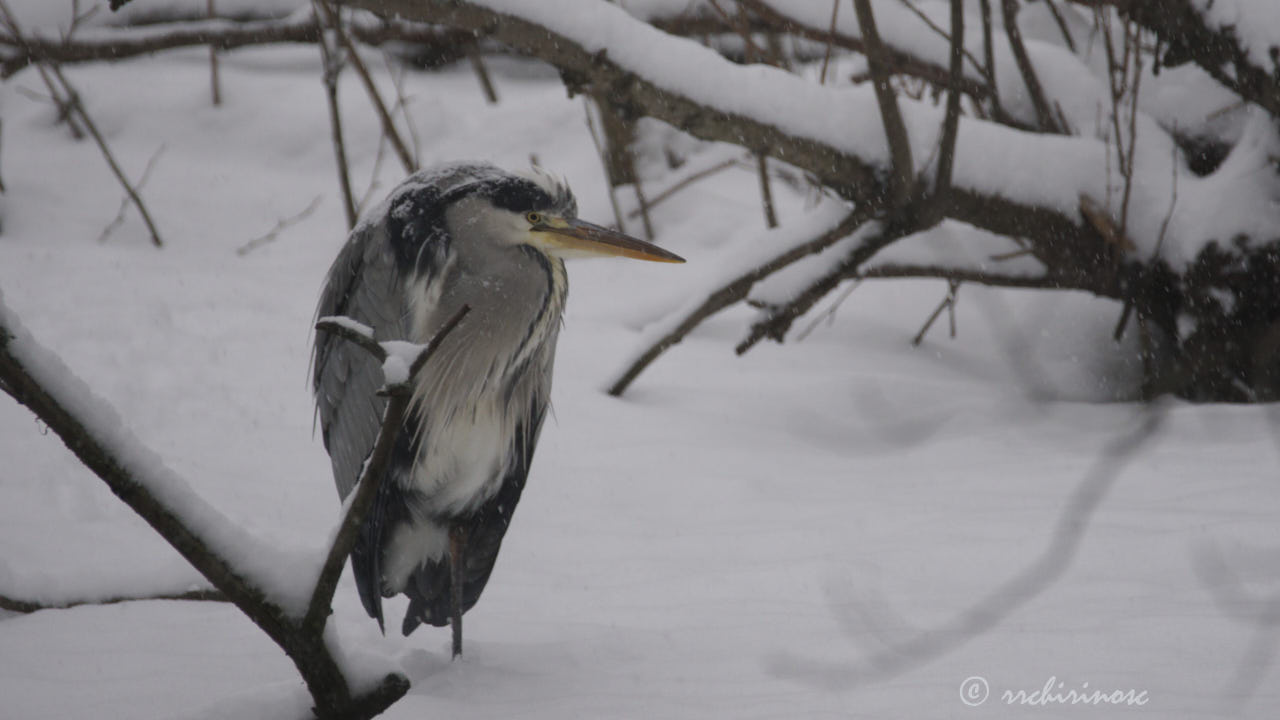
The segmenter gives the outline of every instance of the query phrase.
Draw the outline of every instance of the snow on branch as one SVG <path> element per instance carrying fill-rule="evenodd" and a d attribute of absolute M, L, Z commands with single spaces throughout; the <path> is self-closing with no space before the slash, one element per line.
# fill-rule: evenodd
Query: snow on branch
<path fill-rule="evenodd" d="M 0 77 L 8 77 L 33 62 L 50 61 L 66 64 L 102 60 L 117 60 L 184 47 L 208 46 L 220 51 L 250 46 L 280 43 L 315 44 L 320 38 L 324 25 L 312 12 L 301 12 L 280 19 L 240 21 L 216 19 L 159 23 L 133 27 L 105 27 L 85 28 L 68 37 L 34 31 L 25 34 L 21 41 L 8 33 L 0 34 Z M 395 42 L 418 46 L 445 60 L 461 58 L 478 40 L 472 33 L 394 20 L 381 21 L 357 14 L 344 29 L 357 41 L 365 45 L 378 46 Z"/>
<path fill-rule="evenodd" d="M 1123 15 L 1156 34 L 1165 47 L 1162 64 L 1170 67 L 1192 61 L 1215 79 L 1247 101 L 1257 104 L 1274 117 L 1280 117 L 1280 56 L 1275 49 L 1280 46 L 1277 36 L 1280 25 L 1280 6 L 1272 0 L 1164 0 L 1160 2 L 1145 0 L 1071 0 L 1076 4 L 1091 7 L 1114 7 Z"/>
<path fill-rule="evenodd" d="M 825 88 L 775 68 L 737 65 L 693 42 L 665 34 L 608 3 L 587 0 L 551 4 L 490 0 L 422 4 L 411 0 L 353 0 L 349 4 L 383 14 L 493 34 L 492 38 L 557 66 L 571 90 L 582 91 L 591 86 L 605 89 L 613 100 L 635 114 L 658 118 L 704 140 L 731 142 L 771 156 L 809 172 L 846 198 L 882 207 L 889 196 L 885 182 L 891 161 L 871 88 Z M 1102 142 L 1089 138 L 1065 138 L 1046 144 L 1041 136 L 970 118 L 961 118 L 952 192 L 945 207 L 945 215 L 995 232 L 1023 236 L 1047 256 L 1096 256 L 1104 241 L 1079 219 L 1079 195 L 1106 196 L 1105 178 L 1097 171 L 1107 152 Z M 930 158 L 939 137 L 942 112 L 926 103 L 899 102 L 914 158 Z M 1038 157 L 1040 166 L 1055 167 L 1057 182 L 1027 181 L 1026 157 Z M 1088 278 L 1080 277 L 1080 286 L 1094 291 L 1105 290 Z M 951 48 L 943 41 L 940 48 L 945 58 Z"/>
<path fill-rule="evenodd" d="M 90 470 L 164 538 L 219 591 L 274 640 L 293 661 L 313 697 L 317 716 L 328 718 L 371 718 L 384 710 L 406 693 L 409 681 L 397 673 L 388 674 L 371 687 L 353 687 L 324 633 L 336 582 L 372 496 L 375 483 L 364 477 L 321 563 L 314 553 L 285 553 L 253 537 L 206 502 L 129 431 L 125 423 L 51 352 L 40 345 L 5 306 L 0 296 L 0 388 L 36 414 Z M 426 346 L 418 349 L 404 380 L 411 381 L 444 336 L 460 319 L 465 309 Z M 403 407 L 399 418 L 388 413 L 376 445 L 385 456 L 402 422 Z M 407 404 L 407 391 L 392 388 L 390 405 Z M 364 474 L 379 475 L 377 449 Z M 9 604 L 20 610 L 31 609 L 17 600 Z"/>

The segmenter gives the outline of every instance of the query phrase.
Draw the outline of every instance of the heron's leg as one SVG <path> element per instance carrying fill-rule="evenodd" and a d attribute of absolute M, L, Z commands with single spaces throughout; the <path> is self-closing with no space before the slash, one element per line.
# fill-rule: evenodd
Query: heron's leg
<path fill-rule="evenodd" d="M 452 656 L 456 658 L 462 654 L 462 615 L 465 550 L 467 532 L 464 525 L 460 521 L 450 524 L 449 537 L 451 600 Z"/>

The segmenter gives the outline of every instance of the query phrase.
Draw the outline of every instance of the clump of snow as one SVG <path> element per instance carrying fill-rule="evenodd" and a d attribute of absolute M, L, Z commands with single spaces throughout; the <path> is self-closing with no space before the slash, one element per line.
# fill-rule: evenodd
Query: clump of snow
<path fill-rule="evenodd" d="M 409 381 L 409 373 L 413 363 L 423 351 L 426 345 L 402 341 L 386 341 L 379 344 L 388 353 L 383 363 L 383 371 L 386 384 L 394 385 Z"/>

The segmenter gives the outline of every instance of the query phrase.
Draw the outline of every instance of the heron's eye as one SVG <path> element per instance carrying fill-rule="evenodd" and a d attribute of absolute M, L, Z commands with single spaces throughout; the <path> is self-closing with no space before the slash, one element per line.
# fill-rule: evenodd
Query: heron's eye
<path fill-rule="evenodd" d="M 528 222 L 532 225 L 537 225 L 543 222 L 544 218 L 540 213 L 534 212 L 528 212 L 525 217 Z"/>

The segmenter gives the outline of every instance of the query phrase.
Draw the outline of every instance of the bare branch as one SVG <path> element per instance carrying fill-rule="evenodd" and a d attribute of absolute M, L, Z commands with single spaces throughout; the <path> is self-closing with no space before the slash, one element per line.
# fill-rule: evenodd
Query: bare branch
<path fill-rule="evenodd" d="M 799 293 L 785 305 L 770 308 L 761 319 L 753 324 L 747 336 L 735 348 L 735 354 L 742 355 L 761 340 L 767 338 L 781 342 L 795 320 L 807 313 L 819 300 L 845 280 L 853 276 L 859 267 L 886 246 L 919 230 L 921 221 L 927 222 L 925 214 L 906 209 L 899 214 L 907 221 L 906 225 L 889 223 L 879 232 L 867 238 L 852 250 L 847 257 Z"/>
<path fill-rule="evenodd" d="M 1046 98 L 1017 26 L 1016 16 L 1019 9 L 1019 0 L 1001 0 L 1003 22 L 1011 49 L 1036 113 L 1038 123 L 1041 129 L 1050 132 L 1062 132 Z"/>
<path fill-rule="evenodd" d="M 325 24 L 332 29 L 342 47 L 346 52 L 346 58 L 355 70 L 363 85 L 382 126 L 383 133 L 391 143 L 406 173 L 414 173 L 417 169 L 417 163 L 402 140 L 393 120 L 366 66 L 344 28 L 340 13 L 331 6 L 329 0 L 321 0 L 315 4 L 325 16 Z"/>
<path fill-rule="evenodd" d="M 115 218 L 103 229 L 98 238 L 99 243 L 105 242 L 113 231 L 124 223 L 126 211 L 131 203 L 131 198 L 127 193 L 121 202 Z M 138 180 L 133 186 L 139 192 L 146 183 L 156 163 L 165 150 L 165 146 L 161 145 L 151 156 Z"/>
<path fill-rule="evenodd" d="M 147 228 L 153 245 L 162 248 L 163 242 L 147 208 L 136 188 L 132 185 L 119 165 L 101 133 L 85 108 L 78 94 L 57 65 L 51 65 L 50 70 L 67 97 L 72 108 L 97 145 L 112 172 L 123 187 L 127 195 L 137 209 Z"/>
<path fill-rule="evenodd" d="M 338 80 L 342 67 L 340 53 L 337 47 L 331 47 L 329 41 L 322 36 L 318 43 L 321 53 L 323 68 L 323 82 L 325 90 L 340 190 L 348 229 L 354 228 L 357 219 L 355 203 L 352 190 L 340 109 L 338 103 Z M 326 0 L 313 0 L 313 5 L 323 5 Z M 340 18 L 335 18 L 340 25 Z"/>
<path fill-rule="evenodd" d="M 647 206 L 651 209 L 691 184 L 738 164 L 739 160 L 731 158 L 699 171 L 695 172 L 675 183 L 652 198 L 648 200 Z M 640 209 L 638 208 L 627 214 L 629 218 L 639 217 Z"/>
<path fill-rule="evenodd" d="M 906 204 L 911 194 L 914 177 L 914 166 L 911 155 L 910 142 L 897 102 L 896 94 L 889 81 L 892 66 L 886 61 L 885 52 L 879 38 L 869 0 L 853 0 L 855 10 L 866 48 L 866 55 L 892 161 L 890 189 L 893 205 L 899 207 Z"/>
<path fill-rule="evenodd" d="M 89 114 L 75 89 L 66 78 L 57 63 L 47 63 L 48 70 L 65 99 L 65 107 L 77 116 L 94 140 L 112 172 L 124 188 L 129 198 L 137 208 L 149 232 L 153 245 L 160 248 L 163 243 L 152 219 L 138 192 L 127 178 Z M 19 25 L 6 0 L 0 0 L 0 14 L 3 25 L 20 46 L 28 46 Z M 45 73 L 42 65 L 41 73 L 56 100 L 58 91 Z"/>
<path fill-rule="evenodd" d="M 953 32 L 949 34 L 935 23 L 910 0 L 899 0 L 901 4 L 914 14 L 927 27 L 954 48 L 957 35 Z M 968 58 L 975 70 L 980 73 L 984 70 L 982 65 L 964 48 L 963 35 L 960 35 L 959 47 L 962 57 Z M 953 78 L 961 75 L 950 71 L 948 75 Z M 954 25 L 954 18 L 952 24 Z"/>
<path fill-rule="evenodd" d="M 679 342 L 705 319 L 725 308 L 744 299 L 755 284 L 765 277 L 807 256 L 820 251 L 848 236 L 872 216 L 872 209 L 863 207 L 854 211 L 835 227 L 810 241 L 790 248 L 760 265 L 737 277 L 710 293 L 706 300 L 684 316 L 682 320 L 646 349 L 608 388 L 608 394 L 615 396 L 620 396 L 642 371 L 667 349 Z"/>
<path fill-rule="evenodd" d="M 466 54 L 474 72 L 478 79 L 487 101 L 490 105 L 499 103 L 495 87 L 482 57 L 477 46 L 473 43 L 466 46 Z"/>
<path fill-rule="evenodd" d="M 210 67 L 211 97 L 211 102 L 215 107 L 221 105 L 221 90 L 219 72 L 218 53 L 218 49 L 211 45 L 209 49 Z M 216 16 L 215 0 L 207 0 L 206 5 L 207 16 L 213 20 Z"/>
<path fill-rule="evenodd" d="M 607 192 L 618 230 L 624 233 L 626 228 L 616 192 L 616 187 L 609 177 L 612 171 L 608 156 L 608 152 L 598 130 L 591 111 L 591 103 L 585 96 L 583 103 L 587 127 L 594 146 L 601 161 L 606 177 Z M 601 109 L 602 115 L 605 110 Z"/>
<path fill-rule="evenodd" d="M 827 72 L 831 57 L 833 45 L 835 41 L 837 19 L 840 0 L 833 0 L 832 5 L 832 11 L 829 30 L 822 64 L 819 79 L 819 84 L 825 84 Z"/>
<path fill-rule="evenodd" d="M 775 26 L 777 30 L 822 43 L 831 43 L 838 47 L 865 54 L 866 46 L 864 39 L 842 34 L 826 27 L 812 27 L 799 22 L 759 0 L 738 0 L 739 5 L 747 8 L 763 22 Z M 946 87 L 951 80 L 947 68 L 914 54 L 912 48 L 884 46 L 882 56 L 883 61 L 889 64 L 894 75 L 907 75 L 919 78 L 939 87 Z M 965 78 L 961 78 L 961 88 L 965 94 L 981 99 L 989 97 L 993 89 L 984 83 Z"/>
<path fill-rule="evenodd" d="M 84 606 L 118 604 L 130 602 L 157 601 L 190 601 L 231 602 L 225 594 L 215 589 L 201 589 L 180 593 L 161 593 L 150 595 L 124 596 L 113 596 L 101 599 L 85 599 L 48 603 L 35 600 L 24 600 L 0 594 L 0 610 L 27 614 L 47 610 L 67 609 Z"/>
<path fill-rule="evenodd" d="M 103 60 L 119 60 L 178 48 L 208 45 L 212 50 L 226 51 L 242 47 L 281 43 L 317 43 L 322 35 L 323 23 L 314 14 L 306 16 L 292 16 L 281 19 L 245 21 L 211 20 L 192 20 L 118 29 L 94 28 L 93 34 L 70 38 L 45 36 L 34 32 L 17 39 L 13 34 L 0 35 L 0 77 L 8 77 L 30 64 L 46 61 L 58 62 L 62 65 Z M 373 22 L 353 22 L 345 29 L 355 40 L 365 45 L 380 46 L 396 43 L 417 48 L 421 54 L 436 58 L 441 62 L 459 59 L 476 46 L 477 36 L 472 33 L 395 20 Z"/>
<path fill-rule="evenodd" d="M 1164 0 L 1160 3 L 1141 0 L 1071 0 L 1077 4 L 1090 7 L 1114 7 L 1123 15 L 1156 34 L 1168 46 L 1165 63 L 1193 62 L 1226 87 L 1268 111 L 1272 117 L 1280 117 L 1280 74 L 1251 62 L 1249 54 L 1232 28 L 1209 28 L 1195 0 Z"/>
<path fill-rule="evenodd" d="M 443 325 L 417 354 L 411 365 L 405 381 L 385 388 L 388 400 L 379 434 L 349 501 L 347 510 L 317 580 L 302 627 L 318 634 L 322 631 L 327 620 L 336 586 L 343 568 L 376 496 L 411 400 L 413 387 L 417 377 L 443 341 L 457 326 L 471 309 L 465 305 Z M 370 338 L 341 323 L 321 321 L 316 328 L 353 342 L 370 353 L 380 362 L 386 361 L 387 351 Z"/>
<path fill-rule="evenodd" d="M 322 197 L 318 195 L 304 209 L 295 215 L 277 222 L 275 226 L 264 235 L 251 239 L 236 249 L 237 256 L 244 256 L 256 249 L 275 240 L 282 231 L 288 227 L 299 222 L 312 214 L 320 205 Z"/>
<path fill-rule="evenodd" d="M 951 0 L 951 49 L 949 70 L 953 79 L 953 84 L 948 94 L 940 144 L 938 169 L 934 192 L 935 196 L 943 203 L 950 190 L 960 115 L 960 93 L 954 83 L 963 73 L 963 59 L 964 17 L 963 0 Z"/>
<path fill-rule="evenodd" d="M 999 98 L 994 55 L 994 45 L 990 4 L 991 0 L 980 0 L 980 13 L 982 22 L 985 75 L 990 92 L 992 105 L 997 108 L 999 107 Z"/>
<path fill-rule="evenodd" d="M 936 278 L 950 280 L 960 283 L 971 283 L 994 287 L 1043 289 L 1048 290 L 1073 289 L 1068 285 L 1048 274 L 1038 276 L 996 273 L 965 268 L 935 265 L 921 265 L 885 263 L 861 269 L 849 276 L 855 279 L 869 279 Z"/>
<path fill-rule="evenodd" d="M 1065 43 L 1069 50 L 1073 53 L 1077 51 L 1076 44 L 1064 17 L 1053 0 L 1044 0 L 1048 9 L 1059 28 Z"/>
<path fill-rule="evenodd" d="M 949 279 L 947 292 L 943 299 L 927 319 L 912 341 L 912 347 L 919 347 L 928 331 L 944 310 L 949 310 L 951 321 L 951 337 L 954 338 L 956 333 L 954 312 L 960 281 L 953 279 Z"/>
<path fill-rule="evenodd" d="M 387 675 L 377 687 L 361 695 L 355 695 L 321 631 L 303 626 L 219 550 L 213 537 L 189 522 L 182 511 L 147 481 L 155 473 L 137 462 L 140 453 L 117 438 L 110 439 L 85 408 L 94 406 L 94 398 L 78 397 L 72 403 L 64 396 L 80 388 L 45 387 L 38 378 L 49 372 L 49 358 L 42 356 L 41 349 L 28 336 L 20 347 L 15 347 L 15 330 L 6 325 L 9 315 L 0 307 L 0 388 L 24 405 L 61 438 L 68 448 L 115 493 L 277 644 L 289 656 L 305 682 L 321 717 L 367 718 L 378 714 L 408 691 L 409 681 L 399 674 Z M 41 366 L 33 371 L 32 361 Z"/>
<path fill-rule="evenodd" d="M 766 227 L 771 229 L 779 226 L 774 205 L 772 191 L 768 171 L 767 156 L 761 153 L 757 158 L 757 168 Z"/>

